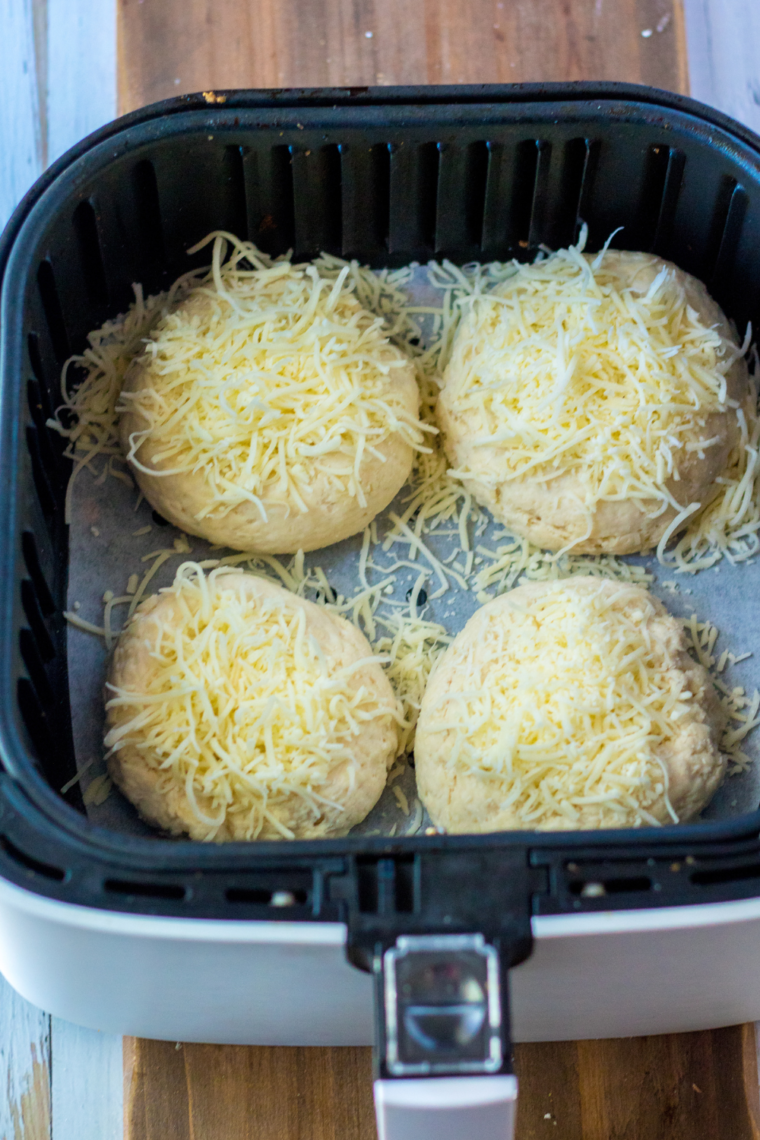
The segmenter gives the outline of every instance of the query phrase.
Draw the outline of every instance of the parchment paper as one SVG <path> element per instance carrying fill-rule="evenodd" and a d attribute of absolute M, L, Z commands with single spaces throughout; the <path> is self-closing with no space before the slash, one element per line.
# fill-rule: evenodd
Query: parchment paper
<path fill-rule="evenodd" d="M 171 547 L 182 534 L 169 525 L 158 525 L 147 501 L 137 505 L 138 492 L 111 476 L 100 484 L 85 468 L 75 484 L 70 535 L 69 609 L 96 625 L 102 625 L 104 591 L 122 596 L 132 573 L 142 577 L 150 563 L 140 559 L 154 551 Z M 724 561 L 715 568 L 690 576 L 659 565 L 655 558 L 631 557 L 628 561 L 647 567 L 656 579 L 649 587 L 675 616 L 687 618 L 693 613 L 714 623 L 720 630 L 715 656 L 727 647 L 735 655 L 754 650 L 751 658 L 725 669 L 721 677 L 728 686 L 741 685 L 749 692 L 760 686 L 760 594 L 760 565 L 754 562 L 733 566 Z M 70 694 L 75 749 L 83 790 L 104 773 L 104 683 L 107 655 L 103 640 L 70 625 L 68 635 Z M 353 833 L 404 834 L 431 826 L 427 813 L 419 814 L 413 768 L 405 763 L 366 820 Z M 321 565 L 335 591 L 349 598 L 359 589 L 358 564 L 362 535 L 306 556 L 306 565 Z M 702 816 L 707 819 L 726 818 L 754 810 L 760 801 L 760 765 L 754 763 L 747 772 L 727 779 Z M 114 786 L 103 803 L 87 803 L 88 816 L 99 825 L 133 834 L 156 835 Z M 480 605 L 474 593 L 462 590 L 452 581 L 448 593 L 427 603 L 423 616 L 444 625 L 449 634 L 456 634 Z M 158 571 L 148 587 L 148 594 L 170 584 L 182 561 L 222 557 L 228 553 L 190 535 L 191 553 L 176 553 Z M 434 556 L 444 560 L 460 547 L 450 522 L 424 538 Z M 408 291 L 414 304 L 440 306 L 441 294 L 428 285 L 425 270 L 417 270 Z M 403 601 L 419 575 L 419 569 L 400 568 L 391 601 Z M 494 550 L 504 529 L 491 521 L 477 542 Z M 370 556 L 383 566 L 406 556 L 396 547 L 385 555 L 376 546 Z M 760 745 L 760 728 L 743 743 L 744 751 L 755 759 Z M 410 489 L 404 488 L 388 510 L 401 513 Z M 378 537 L 382 537 L 390 525 L 387 511 L 377 518 Z M 113 626 L 118 630 L 128 607 L 114 609 Z M 410 810 L 405 814 L 393 789 L 401 788 Z M 370 585 L 385 577 L 380 570 L 368 570 Z M 439 583 L 432 576 L 426 591 L 432 596 Z M 677 581 L 678 593 L 662 583 Z M 426 566 L 424 559 L 416 559 L 421 570 Z M 148 533 L 134 534 L 150 525 Z"/>

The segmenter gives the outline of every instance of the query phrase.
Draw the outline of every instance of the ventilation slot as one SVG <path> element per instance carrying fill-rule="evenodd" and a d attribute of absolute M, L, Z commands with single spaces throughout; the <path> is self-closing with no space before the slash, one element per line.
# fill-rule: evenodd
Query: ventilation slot
<path fill-rule="evenodd" d="M 39 383 L 35 380 L 28 380 L 27 385 L 27 395 L 29 411 L 34 422 L 35 440 L 34 446 L 43 469 L 48 490 L 52 497 L 55 498 L 54 489 L 68 474 L 70 463 L 63 455 L 66 441 L 57 434 L 53 435 L 47 425 L 48 413 L 43 395 Z M 61 471 L 65 466 L 65 475 Z"/>
<path fill-rule="evenodd" d="M 528 252 L 534 237 L 538 217 L 539 173 L 543 174 L 546 167 L 545 157 L 548 146 L 539 140 L 528 140 L 518 145 L 516 153 L 512 189 L 512 204 L 508 240 L 508 248 L 518 259 L 527 260 L 530 256 Z"/>
<path fill-rule="evenodd" d="M 396 913 L 413 913 L 417 908 L 417 899 L 418 893 L 416 867 L 414 856 L 396 858 L 364 859 L 357 860 L 358 898 L 360 912 L 384 915 Z"/>
<path fill-rule="evenodd" d="M 33 479 L 38 498 L 42 511 L 48 522 L 52 521 L 55 509 L 55 496 L 46 474 L 40 451 L 39 436 L 36 428 L 29 426 L 26 431 L 27 445 L 31 462 Z"/>
<path fill-rule="evenodd" d="M 666 256 L 669 249 L 677 203 L 682 183 L 685 157 L 681 151 L 658 143 L 649 148 L 644 169 L 644 177 L 639 207 L 638 234 L 626 234 L 627 244 L 636 239 L 632 247 L 653 252 Z"/>
<path fill-rule="evenodd" d="M 36 859 L 22 851 L 6 837 L 0 837 L 0 847 L 7 856 L 28 870 L 52 880 L 60 882 L 66 878 L 66 872 L 62 869 Z"/>
<path fill-rule="evenodd" d="M 376 245 L 380 248 L 387 249 L 389 233 L 390 211 L 390 149 L 387 144 L 374 146 L 371 151 L 374 195 L 374 208 L 373 213 Z"/>
<path fill-rule="evenodd" d="M 285 908 L 295 906 L 304 906 L 308 901 L 308 891 L 301 889 L 292 890 L 288 889 L 236 888 L 230 888 L 225 893 L 227 902 L 268 906 L 278 908 Z"/>
<path fill-rule="evenodd" d="M 290 148 L 286 146 L 277 146 L 263 152 L 253 152 L 244 156 L 244 166 L 246 174 L 246 193 L 249 211 L 249 235 L 258 247 L 272 256 L 282 254 L 294 245 L 294 202 L 292 162 Z"/>
<path fill-rule="evenodd" d="M 741 866 L 693 872 L 690 877 L 693 884 L 706 886 L 750 880 L 760 879 L 760 863 Z"/>
<path fill-rule="evenodd" d="M 553 176 L 550 190 L 551 216 L 547 218 L 541 241 L 553 248 L 563 248 L 576 242 L 590 200 L 594 169 L 599 150 L 598 143 L 581 138 L 569 140 L 564 147 L 558 172 Z"/>
<path fill-rule="evenodd" d="M 95 211 L 92 204 L 88 199 L 78 205 L 73 215 L 73 225 L 77 240 L 86 288 L 90 301 L 99 306 L 106 306 L 108 302 L 108 290 L 102 256 Z"/>
<path fill-rule="evenodd" d="M 390 164 L 389 248 L 394 265 L 415 258 L 429 258 L 434 251 L 439 173 L 439 148 L 434 142 L 416 147 L 392 146 Z"/>
<path fill-rule="evenodd" d="M 378 912 L 378 884 L 377 863 L 359 860 L 357 864 L 358 896 L 359 909 L 361 913 L 369 913 L 374 914 Z"/>
<path fill-rule="evenodd" d="M 417 203 L 419 234 L 424 246 L 433 250 L 435 242 L 435 231 L 437 211 L 437 196 L 439 173 L 440 152 L 437 145 L 429 144 L 420 147 L 418 151 L 418 168 Z"/>
<path fill-rule="evenodd" d="M 342 255 L 347 258 L 357 256 L 365 260 L 387 250 L 389 229 L 390 203 L 390 152 L 387 144 L 377 144 L 368 151 L 365 147 L 341 146 L 342 242 Z"/>
<path fill-rule="evenodd" d="M 132 172 L 133 188 L 140 240 L 144 247 L 148 261 L 156 267 L 163 267 L 165 263 L 165 254 L 162 223 L 157 181 L 153 163 L 146 159 L 137 164 Z"/>
<path fill-rule="evenodd" d="M 56 498 L 56 488 L 67 478 L 71 463 L 63 455 L 65 441 L 58 434 L 52 435 L 47 425 L 48 416 L 39 383 L 35 380 L 28 380 L 27 385 L 27 396 L 29 411 L 34 424 L 34 442 L 29 441 L 29 448 L 39 461 L 46 488 L 41 494 L 49 493 L 54 503 Z M 65 476 L 62 470 L 65 466 Z"/>
<path fill-rule="evenodd" d="M 24 578 L 21 583 L 21 596 L 22 606 L 38 649 L 40 657 L 44 662 L 50 661 L 55 655 L 53 643 L 47 630 L 37 600 L 32 582 Z"/>
<path fill-rule="evenodd" d="M 545 240 L 546 226 L 546 220 L 549 204 L 549 180 L 552 149 L 549 143 L 538 139 L 535 144 L 537 155 L 533 196 L 528 237 L 528 248 L 533 251 Z"/>
<path fill-rule="evenodd" d="M 575 229 L 571 241 L 575 242 L 579 235 L 581 224 L 588 220 L 601 147 L 600 140 L 584 139 L 583 144 L 583 167 L 575 221 Z"/>
<path fill-rule="evenodd" d="M 482 242 L 488 165 L 488 150 L 486 142 L 475 142 L 466 147 L 439 143 L 439 162 L 437 192 L 435 243 L 436 253 L 457 257 L 474 255 L 480 251 Z"/>
<path fill-rule="evenodd" d="M 33 585 L 36 598 L 41 613 L 46 616 L 52 615 L 56 608 L 49 588 L 41 567 L 35 537 L 30 531 L 25 531 L 22 536 L 22 552 L 25 564 Z"/>
<path fill-rule="evenodd" d="M 37 429 L 43 429 L 46 421 L 45 410 L 42 404 L 40 389 L 39 385 L 36 380 L 31 380 L 27 382 L 27 397 L 30 414 Z"/>
<path fill-rule="evenodd" d="M 733 179 L 726 177 L 722 181 L 715 204 L 705 259 L 704 279 L 715 291 L 722 292 L 732 268 L 739 241 L 747 205 L 747 194 L 743 187 Z"/>
<path fill-rule="evenodd" d="M 406 858 L 398 858 L 395 862 L 395 899 L 396 911 L 400 913 L 413 913 L 416 908 L 416 895 L 417 897 L 415 866 L 414 856 Z"/>
<path fill-rule="evenodd" d="M 50 418 L 53 414 L 54 409 L 51 403 L 50 396 L 44 374 L 40 351 L 38 334 L 34 332 L 29 332 L 27 340 L 28 353 L 31 369 L 39 385 L 40 398 L 45 418 Z"/>
<path fill-rule="evenodd" d="M 685 154 L 674 148 L 669 148 L 668 157 L 657 220 L 651 250 L 666 258 L 669 254 L 677 205 L 681 189 L 685 164 Z"/>
<path fill-rule="evenodd" d="M 318 149 L 306 150 L 292 148 L 293 191 L 295 214 L 295 244 L 297 257 L 312 256 L 323 250 L 338 254 L 342 247 L 342 217 L 341 158 L 338 145 L 327 145 Z"/>
<path fill-rule="evenodd" d="M 21 717 L 34 747 L 38 761 L 42 764 L 43 758 L 50 757 L 53 751 L 53 742 L 46 715 L 40 703 L 31 681 L 23 677 L 18 680 L 17 687 L 17 701 Z"/>
<path fill-rule="evenodd" d="M 53 693 L 37 648 L 37 644 L 29 629 L 21 629 L 19 637 L 19 642 L 21 655 L 39 700 L 44 705 L 50 704 L 53 700 Z"/>
<path fill-rule="evenodd" d="M 579 881 L 570 882 L 568 889 L 570 894 L 585 898 L 603 897 L 606 895 L 649 891 L 653 888 L 651 879 L 645 876 L 634 876 L 630 877 Z"/>
<path fill-rule="evenodd" d="M 183 885 L 153 883 L 112 879 L 107 879 L 104 883 L 104 889 L 108 892 L 124 896 L 140 897 L 179 901 L 185 900 L 188 891 Z"/>
<path fill-rule="evenodd" d="M 468 236 L 472 244 L 481 247 L 482 239 L 488 166 L 488 150 L 485 142 L 475 142 L 468 148 L 467 159 L 466 194 L 466 211 Z"/>
<path fill-rule="evenodd" d="M 28 426 L 26 432 L 27 445 L 31 461 L 33 478 L 38 497 L 43 513 L 48 520 L 52 519 L 55 509 L 55 496 L 47 475 L 41 453 L 39 433 L 35 427 Z"/>
<path fill-rule="evenodd" d="M 227 199 L 226 223 L 225 228 L 243 240 L 247 240 L 248 232 L 247 207 L 246 198 L 243 153 L 243 148 L 239 146 L 229 146 L 224 149 L 223 162 L 223 176 Z"/>
<path fill-rule="evenodd" d="M 59 364 L 63 364 L 70 354 L 68 337 L 57 290 L 53 270 L 50 261 L 45 260 L 40 263 L 37 276 L 39 293 L 48 328 L 52 349 Z"/>

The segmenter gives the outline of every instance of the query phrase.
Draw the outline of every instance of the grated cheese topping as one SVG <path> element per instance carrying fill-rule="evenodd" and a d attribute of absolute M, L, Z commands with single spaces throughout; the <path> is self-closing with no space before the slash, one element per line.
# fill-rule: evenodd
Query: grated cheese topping
<path fill-rule="evenodd" d="M 750 376 L 750 391 L 742 408 L 736 409 L 741 438 L 729 458 L 726 471 L 716 481 L 716 494 L 709 505 L 686 514 L 686 527 L 670 552 L 658 549 L 658 560 L 681 573 L 693 573 L 716 564 L 724 557 L 731 562 L 746 561 L 760 551 L 760 420 L 758 416 L 758 382 L 760 363 L 753 347 L 753 372 Z M 432 378 L 423 388 L 423 409 L 434 407 L 439 392 L 434 376 L 444 374 L 450 362 L 456 334 L 463 320 L 486 297 L 506 291 L 515 274 L 535 267 L 496 262 L 458 267 L 447 261 L 429 264 L 429 282 L 443 294 L 443 303 L 434 324 L 435 341 L 421 357 L 421 369 Z M 441 503 L 448 517 L 457 509 L 467 514 L 463 487 L 449 474 L 440 441 L 434 441 L 433 456 L 417 459 L 418 494 L 409 514 L 427 512 L 434 519 Z M 725 375 L 738 349 L 724 340 L 722 347 L 727 354 L 719 362 L 719 372 Z M 585 226 L 577 247 L 554 254 L 581 255 L 585 241 Z M 618 577 L 618 564 L 607 563 L 607 576 Z M 752 333 L 749 326 L 740 352 L 745 353 Z M 580 273 L 589 270 L 589 259 L 581 257 Z M 547 264 L 544 254 L 540 254 L 536 267 Z M 583 558 L 586 566 L 596 565 L 597 559 Z M 678 451 L 674 446 L 670 461 L 677 459 Z M 667 461 L 667 439 L 662 452 Z M 420 519 L 421 531 L 428 519 Z M 687 513 L 692 505 L 685 504 Z"/>
<path fill-rule="evenodd" d="M 750 653 L 736 655 L 725 649 L 718 658 L 713 654 L 720 631 L 712 622 L 699 620 L 696 614 L 692 614 L 689 619 L 684 619 L 684 625 L 694 657 L 710 674 L 726 718 L 726 726 L 720 742 L 720 750 L 729 757 L 728 775 L 735 775 L 747 770 L 753 760 L 742 750 L 742 744 L 750 732 L 760 724 L 760 692 L 756 688 L 750 697 L 742 686 L 728 687 L 719 675 L 724 671 L 727 663 L 734 665 L 749 657 Z"/>
<path fill-rule="evenodd" d="M 365 454 L 385 460 L 378 446 L 395 433 L 416 449 L 423 448 L 424 431 L 392 383 L 394 370 L 409 368 L 407 358 L 389 340 L 381 318 L 370 313 L 357 300 L 347 265 L 334 277 L 320 261 L 294 266 L 287 257 L 273 260 L 228 233 L 212 233 L 190 253 L 213 241 L 212 265 L 205 277 L 189 291 L 181 306 L 165 314 L 153 329 L 135 366 L 140 381 L 132 388 L 128 377 L 116 410 L 135 412 L 147 426 L 130 434 L 128 460 L 139 470 L 155 476 L 202 472 L 209 498 L 195 517 L 226 513 L 246 501 L 254 504 L 265 522 L 267 497 L 287 498 L 304 514 L 308 509 L 303 497 L 320 471 L 334 491 L 346 492 L 366 506 L 360 467 Z M 151 466 L 142 465 L 138 450 L 147 439 L 151 445 Z"/>
<path fill-rule="evenodd" d="M 64 518 L 70 524 L 73 489 L 77 478 L 85 466 L 99 482 L 109 476 L 121 478 L 134 485 L 123 469 L 123 455 L 118 436 L 118 415 L 116 408 L 127 369 L 141 349 L 145 338 L 167 309 L 183 296 L 194 273 L 180 278 L 168 292 L 144 298 L 141 284 L 133 285 L 135 299 L 126 314 L 116 317 L 88 335 L 88 346 L 83 353 L 72 356 L 64 364 L 61 376 L 62 405 L 55 418 L 48 420 L 47 425 L 69 441 L 64 454 L 74 462 L 67 487 Z M 106 456 L 106 461 L 98 471 L 97 462 L 98 456 Z"/>
<path fill-rule="evenodd" d="M 357 684 L 353 675 L 367 660 L 332 670 L 317 642 L 306 630 L 306 613 L 275 598 L 249 596 L 229 581 L 230 568 L 219 567 L 206 576 L 197 562 L 181 564 L 171 588 L 181 620 L 168 625 L 156 617 L 150 635 L 150 669 L 141 680 L 139 692 L 111 686 L 106 710 L 127 710 L 106 735 L 106 747 L 113 753 L 130 746 L 151 766 L 159 756 L 160 769 L 185 791 L 188 804 L 206 839 L 216 837 L 230 813 L 236 815 L 244 837 L 294 837 L 293 831 L 282 821 L 293 798 L 306 804 L 314 824 L 327 812 L 338 817 L 345 809 L 325 794 L 331 773 L 343 763 L 356 772 L 355 744 L 364 724 L 389 712 L 365 686 Z"/>
<path fill-rule="evenodd" d="M 401 704 L 403 719 L 400 726 L 398 756 L 413 752 L 415 731 L 421 705 L 428 679 L 434 665 L 452 639 L 442 625 L 422 618 L 415 614 L 406 615 L 398 614 L 390 618 L 379 618 L 380 623 L 388 630 L 388 635 L 378 638 L 373 647 L 387 660 L 386 671 L 390 682 Z"/>
<path fill-rule="evenodd" d="M 657 754 L 676 738 L 679 721 L 690 712 L 692 693 L 683 688 L 666 650 L 650 638 L 641 619 L 648 615 L 615 605 L 625 594 L 625 586 L 609 594 L 579 592 L 559 582 L 541 597 L 517 602 L 511 608 L 508 630 L 499 622 L 485 626 L 477 664 L 470 655 L 457 663 L 465 672 L 456 694 L 446 693 L 426 714 L 425 734 L 451 733 L 446 762 L 451 770 L 502 780 L 501 808 L 515 813 L 524 828 L 540 828 L 561 815 L 568 827 L 577 826 L 582 810 L 594 806 L 611 818 L 611 827 L 661 823 L 655 811 L 664 804 L 672 821 L 679 822 L 668 797 L 667 772 Z"/>
<path fill-rule="evenodd" d="M 580 246 L 558 251 L 532 264 L 515 266 L 513 274 L 490 292 L 472 298 L 456 337 L 444 381 L 449 402 L 456 402 L 457 414 L 476 417 L 478 425 L 474 446 L 498 446 L 504 467 L 497 478 L 519 480 L 530 474 L 545 478 L 583 471 L 585 506 L 590 511 L 600 500 L 632 499 L 682 511 L 691 504 L 679 502 L 668 483 L 679 478 L 679 465 L 696 450 L 701 455 L 721 437 L 693 438 L 706 424 L 706 415 L 737 408 L 727 392 L 726 376 L 741 350 L 714 327 L 707 327 L 691 305 L 674 269 L 663 267 L 645 294 L 620 286 L 617 274 L 605 267 L 605 251 L 596 256 L 582 255 Z M 457 469 L 452 475 L 491 486 L 497 479 L 477 465 L 475 470 Z"/>
<path fill-rule="evenodd" d="M 385 667 L 403 706 L 402 749 L 411 751 L 419 705 L 431 666 L 450 639 L 444 628 L 424 617 L 424 604 L 411 604 L 423 588 L 434 597 L 450 587 L 471 589 L 481 603 L 523 581 L 540 581 L 581 574 L 597 574 L 644 585 L 654 577 L 640 565 L 617 558 L 548 554 L 506 533 L 485 537 L 488 516 L 476 506 L 457 478 L 452 477 L 434 425 L 439 378 L 449 361 L 456 331 L 475 298 L 499 289 L 515 275 L 513 262 L 457 267 L 448 262 L 428 266 L 428 278 L 441 297 L 439 305 L 410 306 L 405 291 L 412 269 L 374 271 L 324 254 L 318 261 L 320 276 L 334 284 L 342 274 L 360 306 L 382 320 L 382 333 L 414 361 L 421 393 L 420 418 L 426 429 L 426 447 L 416 451 L 414 472 L 403 508 L 396 507 L 395 521 L 385 515 L 369 528 L 362 549 L 362 568 L 354 594 L 344 597 L 331 588 L 324 570 L 311 558 L 298 555 L 286 562 L 245 554 L 204 560 L 202 568 L 212 570 L 221 564 L 241 566 L 279 581 L 297 594 L 310 597 L 363 626 L 377 650 L 390 658 Z M 169 293 L 145 299 L 136 285 L 134 304 L 126 314 L 93 333 L 86 353 L 67 362 L 62 381 L 65 404 L 53 426 L 69 438 L 68 453 L 75 458 L 74 477 L 85 467 L 100 481 L 121 472 L 117 406 L 126 370 L 157 323 L 202 282 L 205 271 L 195 271 L 177 280 Z M 734 562 L 748 559 L 759 550 L 760 511 L 758 447 L 760 431 L 754 391 L 744 410 L 745 429 L 715 501 L 692 518 L 667 558 L 677 572 L 700 570 L 724 557 Z M 85 621 L 73 612 L 65 616 L 75 625 L 110 642 L 117 632 L 110 627 L 112 608 L 142 599 L 151 578 L 132 574 L 101 625 Z M 753 697 L 739 697 L 736 685 L 724 696 L 746 720 L 735 719 L 731 728 L 754 727 Z M 408 613 L 393 596 L 401 570 L 418 572 Z M 437 541 L 453 536 L 461 552 L 443 558 Z M 730 750 L 735 772 L 748 763 L 739 743 Z M 176 551 L 154 551 L 165 562 Z M 380 554 L 392 555 L 385 566 Z"/>

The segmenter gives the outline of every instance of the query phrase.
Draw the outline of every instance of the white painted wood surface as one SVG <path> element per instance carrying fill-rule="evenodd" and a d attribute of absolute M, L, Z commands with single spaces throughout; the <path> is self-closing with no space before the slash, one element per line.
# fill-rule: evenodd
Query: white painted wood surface
<path fill-rule="evenodd" d="M 50 1034 L 52 1064 L 51 1068 L 52 1140 L 122 1140 L 123 1132 L 122 1083 L 123 1077 L 121 1037 L 78 1027 L 53 1016 Z"/>
<path fill-rule="evenodd" d="M 116 0 L 0 0 L 0 192 L 0 230 L 4 226 L 17 203 L 46 165 L 64 153 L 70 146 L 116 116 Z"/>
<path fill-rule="evenodd" d="M 116 116 L 117 100 L 116 73 L 116 0 L 47 0 L 47 161 L 52 162 L 78 141 Z"/>
<path fill-rule="evenodd" d="M 50 1062 L 50 1017 L 24 1001 L 0 976 L 0 1140 L 47 1140 L 50 1136 L 50 1105 L 49 1084 Z M 72 1133 L 69 1140 L 73 1140 L 77 1133 Z"/>
<path fill-rule="evenodd" d="M 40 98 L 38 89 L 32 0 L 0 0 L 0 119 L 0 229 L 4 226 L 17 203 L 42 170 Z"/>
<path fill-rule="evenodd" d="M 116 114 L 116 55 L 115 0 L 0 0 L 0 229 L 25 192 L 47 163 Z M 122 1055 L 120 1038 L 79 1028 L 49 1016 L 26 1003 L 0 978 L 0 1140 L 122 1140 Z M 760 0 L 684 0 L 692 95 L 715 106 L 760 132 Z"/>

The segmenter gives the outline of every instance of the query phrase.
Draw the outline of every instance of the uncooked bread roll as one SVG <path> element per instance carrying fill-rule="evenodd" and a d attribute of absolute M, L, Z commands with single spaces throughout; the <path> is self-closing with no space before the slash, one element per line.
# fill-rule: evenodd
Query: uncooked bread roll
<path fill-rule="evenodd" d="M 519 829 L 593 829 L 684 822 L 694 818 L 709 801 L 725 776 L 726 762 L 718 747 L 725 718 L 707 671 L 689 656 L 682 625 L 667 613 L 662 604 L 641 587 L 590 577 L 519 586 L 479 609 L 435 666 L 424 696 L 416 733 L 415 762 L 419 794 L 434 822 L 449 832 L 461 833 Z"/>
<path fill-rule="evenodd" d="M 398 706 L 387 678 L 363 635 L 351 623 L 257 576 L 227 569 L 213 571 L 207 578 L 196 564 L 185 563 L 172 586 L 142 603 L 119 639 L 110 667 L 107 689 L 108 767 L 113 780 L 148 822 L 173 833 L 204 840 L 340 837 L 367 815 L 381 794 L 397 747 Z"/>
<path fill-rule="evenodd" d="M 458 330 L 436 409 L 452 468 L 475 498 L 509 529 L 547 550 L 624 554 L 648 550 L 676 532 L 719 491 L 714 480 L 724 472 L 739 441 L 736 407 L 749 398 L 747 370 L 734 331 L 701 282 L 660 258 L 644 253 L 607 251 L 601 259 L 570 248 L 533 265 L 524 266 L 490 293 L 474 301 Z"/>
<path fill-rule="evenodd" d="M 323 548 L 362 530 L 394 497 L 410 474 L 414 451 L 422 444 L 423 432 L 418 419 L 419 394 L 411 361 L 387 339 L 380 320 L 360 306 L 348 268 L 338 273 L 324 264 L 292 265 L 288 260 L 271 263 L 252 246 L 236 242 L 230 260 L 221 265 L 227 234 L 215 239 L 214 265 L 207 278 L 163 317 L 127 374 L 119 405 L 121 442 L 141 491 L 159 513 L 184 531 L 233 548 L 264 553 L 283 553 Z"/>

